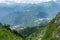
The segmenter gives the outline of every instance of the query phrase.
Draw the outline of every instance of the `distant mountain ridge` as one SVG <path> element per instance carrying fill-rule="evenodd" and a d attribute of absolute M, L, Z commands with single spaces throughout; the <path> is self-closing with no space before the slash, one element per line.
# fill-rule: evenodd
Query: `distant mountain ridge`
<path fill-rule="evenodd" d="M 41 14 L 37 13 L 40 11 L 34 11 L 36 12 L 32 11 L 26 11 L 24 12 L 16 12 L 12 13 L 5 17 L 4 18 L 3 20 L 2 18 L 2 22 L 8 24 L 12 25 L 13 26 L 19 25 L 30 26 L 38 26 L 39 25 L 38 22 L 33 22 L 36 20 L 40 19 L 41 18 L 46 21 L 46 20 L 49 20 L 45 18 L 47 17 L 44 15 L 46 13 L 39 13 Z M 41 17 L 40 15 L 44 16 L 45 17 Z M 38 14 L 39 14 L 39 15 L 38 16 Z M 43 19 L 44 18 L 46 19 Z M 40 20 L 40 22 L 41 22 L 41 21 Z M 48 22 L 49 21 L 47 21 L 47 22 Z"/>
<path fill-rule="evenodd" d="M 60 8 L 60 4 L 53 1 L 50 1 L 50 2 L 43 2 L 43 3 L 39 3 L 39 4 L 12 4 L 12 5 L 0 4 L 0 13 L 1 15 L 0 16 L 1 16 L 1 18 L 5 16 L 8 14 L 15 11 L 23 11 L 23 10 L 38 10 L 39 11 L 39 10 L 42 11 L 43 13 L 44 11 L 47 12 L 48 14 L 50 14 L 50 17 L 51 17 L 52 13 L 55 15 L 57 15 L 53 13 L 56 13 L 60 11 L 59 7 Z M 5 14 L 3 15 L 3 14 Z M 47 11 L 46 11 L 47 10 Z M 52 12 L 51 11 L 52 11 Z M 51 14 L 50 13 L 51 13 Z"/>
<path fill-rule="evenodd" d="M 43 18 L 53 18 L 56 14 L 56 13 L 60 11 L 59 7 L 60 9 L 60 4 L 56 3 L 52 1 L 48 2 L 46 2 L 38 4 L 19 4 L 21 5 L 17 4 L 19 5 L 14 5 L 14 7 L 11 6 L 7 7 L 3 7 L 2 10 L 2 12 L 5 8 L 6 11 L 4 12 L 6 12 L 8 8 L 8 14 L 7 12 L 8 15 L 4 17 L 3 17 L 1 22 L 4 23 L 8 23 L 12 25 L 18 25 L 16 24 L 20 25 L 19 24 L 27 25 L 31 24 L 31 23 L 33 24 L 31 25 L 35 24 L 36 26 L 37 23 L 32 23 L 33 22 L 33 20 L 37 19 L 40 18 L 38 19 Z"/>

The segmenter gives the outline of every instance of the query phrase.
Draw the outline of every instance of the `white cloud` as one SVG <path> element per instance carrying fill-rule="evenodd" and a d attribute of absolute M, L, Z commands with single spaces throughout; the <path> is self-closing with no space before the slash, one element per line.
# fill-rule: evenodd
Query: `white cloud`
<path fill-rule="evenodd" d="M 56 1 L 58 0 L 54 0 L 52 1 Z"/>
<path fill-rule="evenodd" d="M 0 0 L 0 3 L 5 3 L 7 1 L 5 0 Z"/>
<path fill-rule="evenodd" d="M 32 4 L 36 3 L 39 3 L 44 2 L 53 1 L 51 0 L 0 0 L 0 3 L 4 3 L 8 4 L 15 3 L 34 3 Z M 55 1 L 57 0 L 52 0 Z"/>

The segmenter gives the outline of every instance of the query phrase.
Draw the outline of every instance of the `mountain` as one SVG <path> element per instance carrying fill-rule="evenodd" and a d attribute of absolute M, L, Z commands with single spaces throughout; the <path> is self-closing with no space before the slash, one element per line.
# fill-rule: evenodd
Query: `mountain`
<path fill-rule="evenodd" d="M 7 30 L 7 29 L 0 26 L 0 40 L 22 40 L 22 37 L 19 36 L 15 34 L 9 30 Z"/>
<path fill-rule="evenodd" d="M 16 26 L 16 25 L 24 25 L 24 26 L 38 26 L 40 23 L 38 24 L 38 21 L 42 22 L 44 20 L 45 21 L 48 22 L 49 19 L 46 18 L 47 17 L 47 14 L 43 12 L 41 13 L 40 11 L 24 11 L 24 12 L 14 12 L 14 13 L 10 13 L 8 16 L 4 17 L 4 19 L 2 19 L 2 21 L 3 23 L 10 24 L 11 26 Z M 40 21 L 39 19 L 42 19 L 42 21 Z M 34 21 L 38 20 L 37 22 Z M 46 14 L 45 16 L 44 14 Z M 40 15 L 42 15 L 40 16 Z M 38 12 L 39 12 L 39 13 Z M 42 17 L 43 16 L 43 17 Z M 45 18 L 45 19 L 44 18 Z"/>
<path fill-rule="evenodd" d="M 45 11 L 48 12 L 48 15 L 49 13 L 52 15 L 52 13 L 59 11 L 60 9 L 59 8 L 60 8 L 60 4 L 53 1 L 49 1 L 49 2 L 43 2 L 43 3 L 39 3 L 39 4 L 11 4 L 12 5 L 0 4 L 0 14 L 2 14 L 0 16 L 4 14 L 4 16 L 10 13 L 15 11 L 23 11 L 23 10 L 35 10 L 35 9 L 39 11 L 39 10 L 43 12 L 45 12 Z M 52 11 L 52 13 L 50 13 Z M 47 10 L 49 10 L 47 11 Z M 56 15 L 56 14 L 55 15 Z"/>
<path fill-rule="evenodd" d="M 59 12 L 60 11 L 59 7 L 60 9 L 60 4 L 57 3 L 53 1 L 48 1 L 50 2 L 45 2 L 37 4 L 15 4 L 17 5 L 13 4 L 8 6 L 4 5 L 6 6 L 3 5 L 4 7 L 1 6 L 0 8 L 2 9 L 1 12 L 4 10 L 5 11 L 4 13 L 6 13 L 5 16 L 2 18 L 0 22 L 9 24 L 14 26 L 19 25 L 29 26 L 30 25 L 35 25 L 33 26 L 39 25 L 38 22 L 36 24 L 34 21 L 41 18 L 54 18 L 56 16 L 57 12 Z M 5 12 L 8 12 L 9 13 L 7 13 Z M 2 12 L 1 14 L 3 14 Z M 13 6 L 12 7 L 12 5 L 13 5 Z M 40 20 L 40 22 L 41 22 L 41 21 Z"/>
<path fill-rule="evenodd" d="M 4 28 L 4 27 L 1 27 L 1 24 L 0 24 L 0 38 L 1 40 L 22 40 L 22 38 L 25 40 L 60 40 L 60 12 L 56 15 L 56 17 L 53 18 L 47 25 L 44 25 L 44 26 L 34 26 L 34 27 L 27 27 L 27 28 L 24 28 L 24 27 L 19 27 L 13 30 L 9 30 L 10 29 Z M 20 36 L 18 36 L 18 34 L 15 34 L 13 32 L 15 32 L 16 33 L 16 30 L 20 35 L 24 36 L 21 38 Z M 24 28 L 24 29 L 23 29 Z M 15 30 L 15 31 L 14 30 Z M 8 38 L 8 39 L 7 39 Z"/>
<path fill-rule="evenodd" d="M 48 24 L 43 27 L 39 28 L 38 31 L 37 31 L 33 33 L 29 36 L 26 38 L 29 40 L 60 40 L 60 11 L 56 16 L 56 17 L 51 20 Z"/>
<path fill-rule="evenodd" d="M 42 40 L 46 40 L 50 39 L 51 40 L 60 40 L 60 11 L 56 16 L 49 24 L 46 32 Z M 48 31 L 49 31 L 49 32 L 48 33 Z M 46 35 L 47 34 L 49 35 Z"/>

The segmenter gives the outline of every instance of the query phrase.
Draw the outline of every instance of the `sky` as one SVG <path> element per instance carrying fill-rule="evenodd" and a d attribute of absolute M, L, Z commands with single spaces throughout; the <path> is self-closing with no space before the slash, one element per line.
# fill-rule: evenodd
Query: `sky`
<path fill-rule="evenodd" d="M 33 3 L 31 4 L 38 3 L 44 2 L 53 1 L 51 0 L 0 0 L 0 3 L 12 4 L 15 3 Z M 56 0 L 52 0 L 54 1 L 56 1 Z"/>

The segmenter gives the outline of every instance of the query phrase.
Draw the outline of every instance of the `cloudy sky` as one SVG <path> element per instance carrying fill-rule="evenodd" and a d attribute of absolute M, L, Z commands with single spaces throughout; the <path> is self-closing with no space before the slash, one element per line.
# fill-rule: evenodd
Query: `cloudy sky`
<path fill-rule="evenodd" d="M 51 0 L 0 0 L 0 3 L 12 4 L 13 3 L 39 3 L 44 2 L 53 1 Z M 52 0 L 55 1 L 57 0 Z"/>

